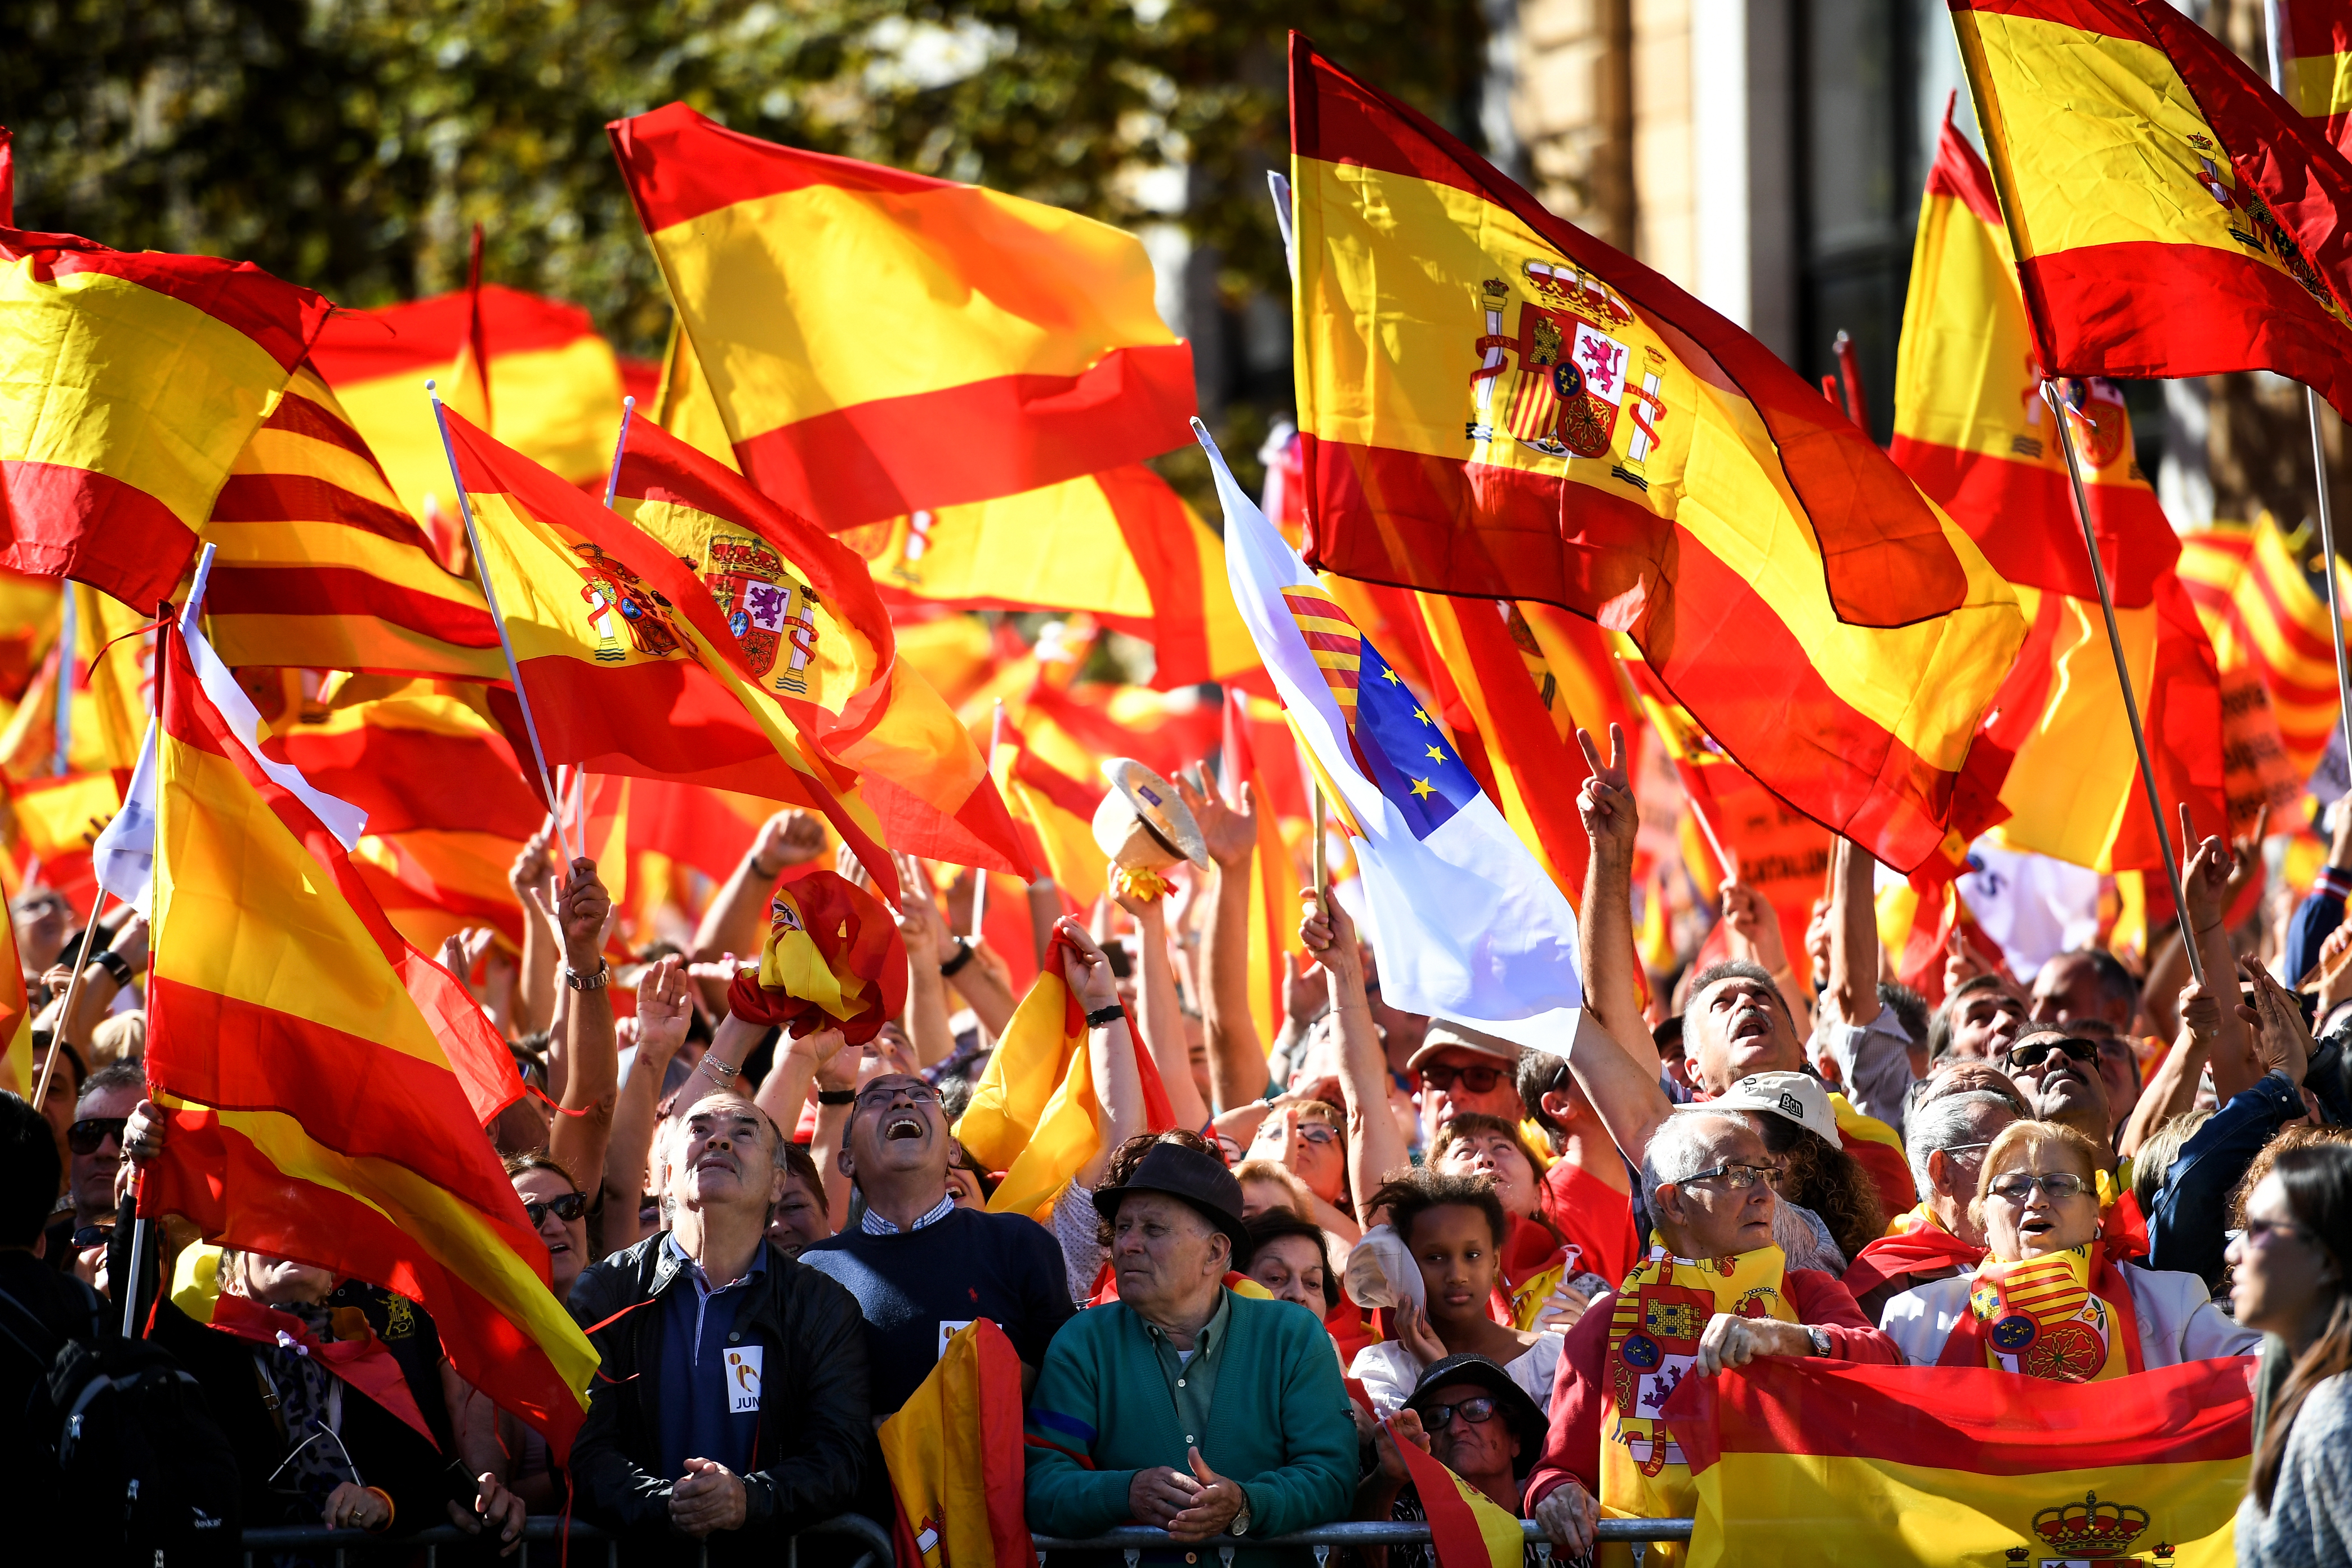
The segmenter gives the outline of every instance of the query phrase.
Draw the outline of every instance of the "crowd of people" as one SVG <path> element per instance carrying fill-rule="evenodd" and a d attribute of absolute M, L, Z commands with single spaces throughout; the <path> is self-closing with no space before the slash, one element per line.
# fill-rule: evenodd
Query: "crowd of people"
<path fill-rule="evenodd" d="M 1635 800 L 1622 757 L 1585 742 L 1592 771 L 1577 798 L 1591 849 L 1580 908 L 1585 1008 L 1575 1038 L 1531 1051 L 1459 1022 L 1397 1011 L 1341 897 L 1307 890 L 1277 1037 L 1254 1025 L 1246 989 L 1252 811 L 1181 784 L 1206 851 L 1158 897 L 1128 878 L 1090 918 L 1038 916 L 1039 946 L 1085 1014 L 1097 1147 L 1038 1214 L 992 1212 L 999 1178 L 959 1142 L 958 1122 L 1019 1004 L 1003 956 L 967 938 L 971 886 L 899 866 L 906 1006 L 864 1043 L 830 1026 L 793 1037 L 731 1011 L 728 996 L 763 942 L 777 879 L 826 855 L 814 816 L 780 814 L 713 898 L 689 947 L 610 952 L 611 903 L 593 861 L 560 865 L 534 840 L 513 868 L 525 939 L 503 962 L 486 931 L 452 937 L 444 962 L 476 982 L 532 1091 L 488 1126 L 562 1297 L 602 1358 L 569 1463 L 456 1374 L 416 1303 L 290 1259 L 222 1250 L 166 1218 L 135 1258 L 129 1194 L 169 1135 L 142 1079 L 144 924 L 118 916 L 85 951 L 69 901 L 37 889 L 12 908 L 49 1074 L 42 1104 L 0 1095 L 0 1410 L 23 1407 L 45 1373 L 25 1342 L 119 1332 L 122 1281 L 151 1281 L 145 1332 L 195 1378 L 236 1459 L 247 1525 L 321 1522 L 396 1534 L 450 1521 L 511 1546 L 529 1514 L 566 1512 L 641 1539 L 748 1556 L 840 1512 L 895 1517 L 876 1428 L 914 1396 L 957 1331 L 986 1318 L 1020 1358 L 1029 1529 L 1060 1538 L 1153 1525 L 1183 1547 L 1230 1536 L 1249 1568 L 1259 1540 L 1338 1521 L 1426 1519 L 1404 1449 L 1429 1454 L 1572 1559 L 1593 1551 L 1600 1518 L 1688 1512 L 1687 1470 L 1663 1407 L 1676 1384 L 1774 1357 L 2000 1370 L 2020 1378 L 2092 1382 L 2210 1358 L 2255 1357 L 2255 1460 L 2236 1531 L 2241 1562 L 2289 1564 L 2352 1553 L 2352 810 L 2333 814 L 2326 866 L 2298 902 L 2244 896 L 2268 871 L 2256 847 L 2206 838 L 2187 862 L 2183 938 L 2156 931 L 2144 963 L 2085 948 L 2021 976 L 1955 942 L 1935 1007 L 1893 979 L 1874 923 L 1869 857 L 1841 845 L 1801 952 L 1787 952 L 1776 911 L 1736 879 L 1724 888 L 1717 958 L 1674 977 L 1643 973 L 1634 941 Z M 2022 1289 L 2068 1290 L 2080 1310 L 2021 1338 L 2000 1304 Z M 56 1462 L 29 1423 L 0 1423 L 12 1475 Z"/>

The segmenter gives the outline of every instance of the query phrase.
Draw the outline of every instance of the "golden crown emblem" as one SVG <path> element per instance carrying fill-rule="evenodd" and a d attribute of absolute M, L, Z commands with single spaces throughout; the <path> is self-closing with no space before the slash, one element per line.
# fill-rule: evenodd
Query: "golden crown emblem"
<path fill-rule="evenodd" d="M 1621 325 L 1631 318 L 1631 309 L 1600 279 L 1570 263 L 1549 263 L 1530 258 L 1522 265 L 1527 284 L 1543 305 L 1578 316 L 1603 328 Z"/>
<path fill-rule="evenodd" d="M 2095 1493 L 2087 1493 L 2083 1502 L 2045 1509 L 2034 1516 L 2033 1530 L 2046 1543 L 2069 1556 L 2102 1557 L 2116 1555 L 2148 1527 L 2149 1517 L 2145 1510 L 2132 1506 L 2100 1502 Z"/>

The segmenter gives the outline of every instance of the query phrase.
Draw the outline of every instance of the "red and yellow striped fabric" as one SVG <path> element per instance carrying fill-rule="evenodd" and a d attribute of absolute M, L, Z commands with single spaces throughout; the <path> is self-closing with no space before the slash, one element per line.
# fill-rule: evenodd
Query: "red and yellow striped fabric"
<path fill-rule="evenodd" d="M 653 535 L 632 525 L 451 412 L 446 415 L 481 552 L 549 764 L 569 762 L 593 772 L 673 779 L 789 801 L 822 811 L 894 901 L 897 896 L 895 865 L 882 850 L 882 824 L 770 694 L 705 584 Z"/>
<path fill-rule="evenodd" d="M 1970 754 L 1969 773 L 1995 788 L 2007 818 L 1994 832 L 2007 846 L 2108 871 L 2159 866 L 2164 844 L 2151 822 L 2055 422 L 2043 396 L 2032 335 L 1989 170 L 1947 118 L 1922 207 L 1898 359 L 1893 458 L 1972 537 L 2016 591 L 2032 628 L 1995 705 L 1991 742 Z M 2189 804 L 2196 818 L 2217 830 L 2224 816 L 2222 715 L 2217 666 L 2175 570 L 2180 545 L 2134 458 L 2130 421 L 2119 389 L 2102 379 L 2065 383 L 2065 418 L 2079 458 L 2163 800 Z M 2258 782 L 2240 828 L 2250 825 L 2264 796 Z"/>
<path fill-rule="evenodd" d="M 183 645 L 168 637 L 158 764 L 158 819 L 147 1071 L 173 1123 L 165 1156 L 151 1168 L 142 1192 L 142 1214 L 183 1213 L 211 1239 L 308 1262 L 386 1287 L 420 1302 L 433 1314 L 454 1365 L 475 1385 L 542 1431 L 560 1461 L 581 1421 L 595 1353 L 549 1288 L 546 1257 L 479 1125 L 499 1094 L 478 1056 L 482 1046 L 506 1054 L 455 980 L 400 941 L 336 842 L 303 804 L 264 773 L 201 691 Z"/>
<path fill-rule="evenodd" d="M 207 636 L 231 667 L 268 666 L 340 669 L 373 674 L 437 676 L 504 685 L 509 676 L 478 584 L 443 566 L 436 548 L 402 503 L 335 392 L 310 363 L 299 367 L 277 406 L 238 455 L 205 524 L 204 538 L 218 546 L 204 605 Z M 447 466 L 436 436 L 433 452 L 446 490 Z M 425 403 L 421 385 L 409 385 L 417 402 Z"/>
<path fill-rule="evenodd" d="M 1020 829 L 1033 865 L 1054 882 L 1075 912 L 1089 911 L 1108 889 L 1108 859 L 1092 836 L 1091 820 L 1107 790 L 1097 768 L 1089 768 L 1083 782 L 1046 762 L 1032 751 L 1020 727 L 1008 721 L 995 760 L 996 780 Z M 991 911 L 995 910 L 998 889 L 991 888 Z"/>
<path fill-rule="evenodd" d="M 1085 610 L 1107 626 L 1153 644 L 1156 658 L 1151 685 L 1161 689 L 1249 676 L 1262 668 L 1230 593 L 1222 540 L 1163 479 L 1139 463 L 1010 497 L 938 509 L 844 531 L 842 538 L 865 556 L 889 603 L 928 601 L 981 609 Z"/>
<path fill-rule="evenodd" d="M 1307 881 L 1285 838 L 1282 825 L 1258 760 L 1248 713 L 1250 696 L 1230 687 L 1226 691 L 1221 752 L 1223 791 L 1228 801 L 1237 804 L 1242 787 L 1247 784 L 1254 807 L 1256 844 L 1250 862 L 1246 946 L 1248 1005 L 1258 1040 L 1271 1052 L 1285 1017 L 1286 953 L 1293 952 L 1297 927 L 1298 889 Z"/>
<path fill-rule="evenodd" d="M 2179 570 L 2216 652 L 2226 689 L 2239 707 L 2269 709 L 2294 779 L 2308 779 L 2337 723 L 2339 703 L 2325 585 L 2313 584 L 2303 562 L 2315 558 L 2315 544 L 2295 547 L 2266 513 L 2253 525 L 2221 523 L 2186 534 Z M 2345 576 L 2342 590 L 2352 595 L 2352 575 Z M 2251 672 L 2252 687 L 2238 684 Z"/>
<path fill-rule="evenodd" d="M 1191 352 L 1158 317 L 1150 261 L 1136 237 L 1077 215 L 985 189 L 761 142 L 677 104 L 607 126 L 615 154 L 680 316 L 680 345 L 714 398 L 742 472 L 774 499 L 834 529 L 1022 492 L 1139 460 L 1182 445 L 1195 401 Z"/>
<path fill-rule="evenodd" d="M 2044 370 L 2053 374 L 2148 378 L 2265 369 L 2305 382 L 2342 410 L 2352 407 L 2352 323 L 2341 301 L 2352 292 L 2352 165 L 2210 35 L 2162 0 L 1952 0 L 1954 25 Z"/>
<path fill-rule="evenodd" d="M 1692 1567 L 1793 1568 L 2135 1561 L 2207 1568 L 2234 1563 L 2233 1521 L 2250 1464 L 2252 1402 L 2249 1359 L 2187 1363 L 2101 1384 L 2058 1384 L 1988 1370 L 1893 1367 L 1767 1358 L 1713 1378 L 1686 1377 L 1667 1405 L 1667 1416 L 1692 1469 L 1696 1493 Z"/>
<path fill-rule="evenodd" d="M 31 1093 L 33 1057 L 32 1021 L 34 1014 L 25 983 L 22 963 L 14 932 L 13 920 L 0 922 L 0 1089 L 27 1099 Z"/>
<path fill-rule="evenodd" d="M 745 479 L 646 421 L 633 423 L 614 489 L 614 509 L 694 574 L 731 636 L 730 647 L 758 688 L 827 759 L 858 776 L 862 795 L 893 848 L 942 861 L 1032 874 L 984 760 L 947 704 L 914 666 L 898 660 L 890 619 L 857 553 L 751 487 Z"/>
<path fill-rule="evenodd" d="M 196 548 L 196 534 L 237 454 L 267 415 L 328 316 L 328 301 L 242 262 L 150 252 L 124 253 L 74 237 L 0 229 L 0 567 L 85 581 L 137 607 L 170 598 Z"/>
<path fill-rule="evenodd" d="M 1007 1336 L 992 1320 L 982 1318 L 954 1331 L 942 1349 L 937 1364 L 902 1406 L 878 1427 L 876 1434 L 896 1502 L 894 1533 L 898 1568 L 1029 1568 L 1035 1552 L 1025 1520 L 1022 1364 Z"/>
<path fill-rule="evenodd" d="M 377 459 L 402 507 L 421 522 L 437 522 L 453 542 L 460 533 L 448 466 L 422 382 L 437 377 L 446 401 L 512 447 L 572 484 L 601 479 L 608 469 L 624 394 L 614 353 L 584 309 L 492 283 L 478 289 L 478 316 L 468 289 L 372 310 L 341 311 L 320 335 L 310 359 Z M 466 374 L 460 360 L 487 361 L 486 383 Z M 427 519 L 425 496 L 433 496 L 437 519 Z"/>
<path fill-rule="evenodd" d="M 1418 113 L 1346 75 L 1294 36 L 1292 59 L 1297 397 L 1310 521 L 1308 563 L 1345 575 L 1474 597 L 1538 599 L 1629 632 L 1664 683 L 1747 768 L 1781 796 L 1903 869 L 1919 864 L 1940 842 L 1968 742 L 2024 633 L 2013 595 L 1970 541 L 1849 422 L 1755 340 L 1660 276 L 1548 214 L 1525 192 Z"/>
<path fill-rule="evenodd" d="M 370 834 L 401 834 L 419 829 L 478 830 L 520 840 L 537 831 L 545 815 L 535 793 L 522 781 L 526 767 L 492 714 L 487 693 L 478 687 L 419 679 L 393 683 L 383 694 L 351 701 L 350 697 L 378 683 L 346 684 L 340 702 L 316 721 L 278 725 L 264 750 L 294 766 L 315 786 L 365 811 Z"/>
<path fill-rule="evenodd" d="M 2275 51 L 2281 72 L 2280 90 L 2287 101 L 2337 149 L 2352 155 L 2352 5 L 2344 0 L 2275 0 Z"/>
<path fill-rule="evenodd" d="M 1525 1561 L 1527 1543 L 1518 1516 L 1492 1500 L 1422 1447 L 1391 1436 L 1431 1530 L 1432 1550 L 1438 1568 L 1518 1568 Z"/>

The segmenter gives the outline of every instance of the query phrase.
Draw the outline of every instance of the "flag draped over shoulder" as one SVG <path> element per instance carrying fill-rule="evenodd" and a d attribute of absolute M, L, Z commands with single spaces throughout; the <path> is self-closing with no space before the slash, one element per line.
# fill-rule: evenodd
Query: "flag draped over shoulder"
<path fill-rule="evenodd" d="M 738 475 L 646 421 L 632 424 L 614 488 L 614 509 L 688 566 L 715 603 L 755 684 L 830 760 L 858 773 L 864 799 L 894 849 L 954 863 L 1031 874 L 1001 798 L 989 780 L 983 758 L 944 700 L 913 665 L 899 660 L 888 616 L 859 556 L 811 522 L 770 500 Z"/>
<path fill-rule="evenodd" d="M 1399 1008 L 1464 1021 L 1526 1046 L 1564 1052 L 1582 1002 L 1575 914 L 1566 897 L 1528 852 L 1425 708 L 1235 483 L 1221 455 L 1211 449 L 1211 462 L 1226 517 L 1227 554 L 1234 597 L 1296 731 L 1334 809 L 1349 826 L 1384 995 Z"/>
<path fill-rule="evenodd" d="M 0 229 L 0 567 L 86 581 L 139 609 L 170 597 L 196 548 L 196 533 L 240 450 L 274 405 L 331 310 L 325 300 L 250 266 L 205 257 L 121 252 L 75 237 Z"/>
<path fill-rule="evenodd" d="M 173 1125 L 164 1155 L 148 1170 L 142 1213 L 186 1215 L 211 1239 L 302 1261 L 382 1285 L 425 1306 L 460 1373 L 544 1433 L 559 1463 L 581 1421 L 595 1353 L 548 1287 L 546 1257 L 480 1127 L 491 1098 L 471 1051 L 505 1049 L 459 984 L 396 936 L 325 823 L 250 752 L 200 684 L 184 643 L 168 635 L 157 766 L 159 814 L 147 1071 Z"/>
<path fill-rule="evenodd" d="M 2260 82 L 2226 47 L 2162 0 L 1953 0 L 1953 21 L 2043 367 L 2051 374 L 2149 378 L 2266 369 L 2307 384 L 2342 411 L 2352 407 L 2352 322 L 2343 305 L 2352 281 L 2352 168 L 2297 111 Z"/>
<path fill-rule="evenodd" d="M 482 552 L 548 763 L 574 763 L 590 771 L 674 779 L 790 801 L 822 811 L 893 900 L 898 885 L 874 815 L 755 683 L 754 667 L 702 581 L 659 541 L 450 413 L 446 416 Z"/>
<path fill-rule="evenodd" d="M 204 538 L 218 547 L 204 603 L 208 634 L 226 660 L 235 666 L 288 666 L 392 675 L 422 675 L 504 684 L 509 677 L 478 584 L 445 569 L 432 542 L 407 511 L 336 395 L 310 363 L 297 370 L 276 407 L 237 456 L 205 524 Z M 418 382 L 402 377 L 401 392 L 429 422 L 430 404 Z M 432 452 L 446 488 L 446 462 L 436 439 Z"/>
<path fill-rule="evenodd" d="M 1292 77 L 1297 390 L 1312 564 L 1343 575 L 1474 597 L 1542 599 L 1630 633 L 1664 684 L 1738 760 L 1777 794 L 1901 869 L 1917 865 L 1944 836 L 1951 791 L 1971 736 L 2024 631 L 2011 594 L 1973 545 L 1855 426 L 1751 337 L 1660 276 L 1549 214 L 1529 195 L 1423 116 L 1340 71 L 1294 35 Z"/>
<path fill-rule="evenodd" d="M 1035 1552 L 1025 1521 L 1022 1371 L 1017 1352 L 994 1321 L 984 1317 L 953 1332 L 937 1364 L 906 1403 L 876 1432 L 896 1502 L 894 1531 L 899 1568 L 1029 1568 Z"/>
<path fill-rule="evenodd" d="M 2030 630 L 1968 769 L 1998 795 L 2004 819 L 1994 830 L 2007 846 L 2108 871 L 2162 865 L 2164 842 L 2150 816 L 2065 463 L 2063 438 L 2044 395 L 2034 341 L 1989 170 L 1947 117 L 1922 206 L 1897 368 L 1894 459 L 1969 533 L 2018 594 Z M 2215 657 L 2174 566 L 2181 547 L 2134 458 L 2130 423 L 2120 389 L 2105 380 L 2066 382 L 2062 405 L 2079 462 L 2162 801 L 2189 804 L 2197 821 L 2218 832 L 2224 819 L 2222 714 Z"/>
<path fill-rule="evenodd" d="M 681 320 L 681 342 L 720 413 L 740 468 L 763 492 L 834 529 L 1024 491 L 1136 461 L 1180 446 L 1195 400 L 1191 351 L 1158 317 L 1150 260 L 1135 237 L 1069 212 L 989 190 L 756 140 L 677 104 L 607 126 L 614 149 Z"/>
<path fill-rule="evenodd" d="M 1690 1561 L 1696 1568 L 1735 1563 L 1749 1568 L 2131 1560 L 2217 1568 L 2233 1563 L 2233 1517 L 2245 1485 L 2251 1446 L 2250 1359 L 2179 1363 L 2104 1384 L 2057 1384 L 1986 1370 L 1870 1366 L 1769 1358 L 1713 1378 L 1685 1377 L 1666 1406 L 1698 1492 Z"/>

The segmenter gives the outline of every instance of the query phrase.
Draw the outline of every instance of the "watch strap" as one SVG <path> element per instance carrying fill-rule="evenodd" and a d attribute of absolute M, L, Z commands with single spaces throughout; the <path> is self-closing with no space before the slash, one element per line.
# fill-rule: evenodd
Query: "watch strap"
<path fill-rule="evenodd" d="M 1120 1004 L 1114 1004 L 1088 1012 L 1086 1016 L 1086 1022 L 1091 1027 L 1104 1027 L 1115 1022 L 1122 1022 L 1125 1018 L 1125 1009 Z"/>
<path fill-rule="evenodd" d="M 1832 1358 L 1834 1349 L 1833 1342 L 1825 1329 L 1818 1326 L 1807 1325 L 1805 1331 L 1811 1342 L 1815 1354 L 1822 1358 Z"/>
<path fill-rule="evenodd" d="M 835 1106 L 854 1104 L 857 1092 L 853 1089 L 819 1089 L 816 1097 L 817 1103 L 823 1106 Z"/>
<path fill-rule="evenodd" d="M 957 951 L 954 955 L 939 965 L 939 972 L 943 978 L 951 978 L 971 962 L 975 952 L 969 940 L 959 937 L 956 943 Z"/>
<path fill-rule="evenodd" d="M 604 988 L 609 983 L 611 975 L 610 961 L 601 961 L 593 975 L 584 977 L 568 964 L 562 966 L 562 977 L 568 988 L 580 992 L 593 991 Z"/>

